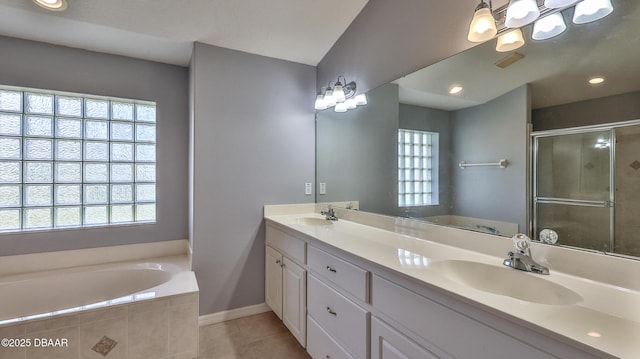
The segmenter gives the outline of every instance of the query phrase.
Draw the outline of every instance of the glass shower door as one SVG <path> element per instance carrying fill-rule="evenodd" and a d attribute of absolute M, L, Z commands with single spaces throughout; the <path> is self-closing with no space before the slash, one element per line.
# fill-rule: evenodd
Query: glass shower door
<path fill-rule="evenodd" d="M 613 133 L 610 129 L 586 132 L 541 135 L 534 138 L 534 212 L 533 231 L 537 239 L 541 230 L 547 228 L 555 230 L 558 234 L 560 244 L 611 252 L 613 248 L 613 205 L 614 201 L 612 163 Z"/>

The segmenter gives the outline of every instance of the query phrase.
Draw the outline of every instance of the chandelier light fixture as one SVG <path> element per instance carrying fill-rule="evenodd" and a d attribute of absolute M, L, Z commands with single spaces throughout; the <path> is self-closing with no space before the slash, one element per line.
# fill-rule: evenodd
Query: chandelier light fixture
<path fill-rule="evenodd" d="M 334 111 L 341 113 L 367 104 L 366 94 L 361 94 L 355 95 L 356 91 L 356 84 L 353 80 L 347 84 L 345 76 L 340 75 L 335 82 L 330 82 L 327 87 L 323 87 L 316 97 L 314 108 L 317 110 L 324 110 L 331 107 L 334 107 Z M 333 83 L 333 87 L 330 85 Z M 340 81 L 342 78 L 343 82 Z"/>
<path fill-rule="evenodd" d="M 469 26 L 468 40 L 472 42 L 484 42 L 498 36 L 496 51 L 502 52 L 514 50 L 524 45 L 525 42 L 521 28 L 533 22 L 532 40 L 546 40 L 559 35 L 568 29 L 561 11 L 571 7 L 575 6 L 572 22 L 576 24 L 583 24 L 596 21 L 610 14 L 613 10 L 611 0 L 510 0 L 508 4 L 494 10 L 491 1 L 487 4 L 484 0 L 480 0 L 479 4 L 476 8 L 471 22 Z"/>

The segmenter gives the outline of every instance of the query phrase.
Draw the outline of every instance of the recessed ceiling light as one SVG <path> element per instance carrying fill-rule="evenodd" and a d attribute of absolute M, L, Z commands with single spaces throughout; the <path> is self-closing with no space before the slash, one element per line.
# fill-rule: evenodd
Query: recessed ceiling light
<path fill-rule="evenodd" d="M 456 85 L 452 87 L 451 87 L 449 91 L 450 94 L 454 95 L 458 94 L 462 92 L 463 88 L 464 87 Z"/>
<path fill-rule="evenodd" d="M 46 9 L 54 11 L 62 11 L 66 9 L 68 5 L 66 0 L 33 0 L 36 4 Z"/>
<path fill-rule="evenodd" d="M 592 331 L 593 332 L 588 332 L 587 335 L 594 338 L 600 338 L 601 336 L 602 335 L 598 332 Z"/>
<path fill-rule="evenodd" d="M 605 82 L 605 78 L 600 76 L 595 76 L 597 77 L 593 77 L 588 80 L 589 84 L 593 85 L 597 85 L 601 84 Z"/>

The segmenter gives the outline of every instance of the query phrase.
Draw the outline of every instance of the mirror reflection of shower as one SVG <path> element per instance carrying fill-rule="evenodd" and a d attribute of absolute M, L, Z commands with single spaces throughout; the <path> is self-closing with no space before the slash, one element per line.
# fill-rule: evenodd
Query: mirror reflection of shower
<path fill-rule="evenodd" d="M 600 126 L 533 132 L 534 158 L 533 207 L 533 228 L 536 239 L 543 229 L 552 229 L 558 233 L 558 243 L 561 244 L 626 255 L 640 256 L 640 206 L 640 120 Z"/>

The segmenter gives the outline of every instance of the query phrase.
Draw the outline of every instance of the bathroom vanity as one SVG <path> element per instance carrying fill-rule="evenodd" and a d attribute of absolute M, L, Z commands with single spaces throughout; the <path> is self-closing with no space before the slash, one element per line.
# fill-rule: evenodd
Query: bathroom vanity
<path fill-rule="evenodd" d="M 266 234 L 266 301 L 313 358 L 499 358 L 508 355 L 520 358 L 640 358 L 640 292 L 635 278 L 628 278 L 640 268 L 637 262 L 619 258 L 598 258 L 595 254 L 548 246 L 534 246 L 532 256 L 549 267 L 551 274 L 546 276 L 515 270 L 501 265 L 512 244 L 508 239 L 403 219 L 354 211 L 336 210 L 338 221 L 328 221 L 319 212 L 326 206 L 309 204 L 301 205 L 265 206 Z M 594 266 L 606 265 L 612 273 L 628 273 L 622 281 L 607 282 L 587 271 L 581 275 L 566 269 L 573 260 L 583 261 L 588 255 Z"/>

